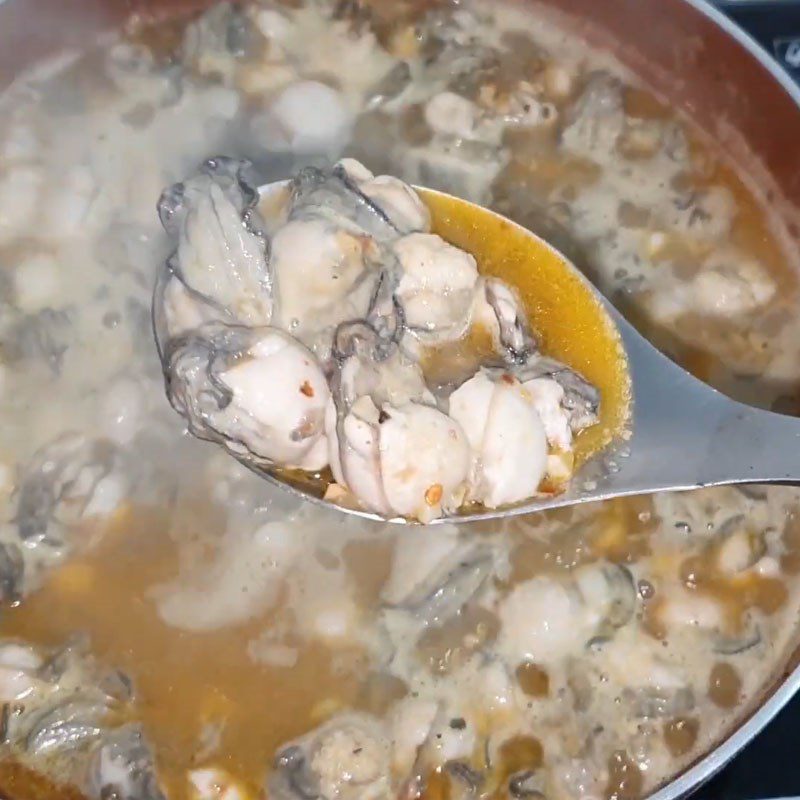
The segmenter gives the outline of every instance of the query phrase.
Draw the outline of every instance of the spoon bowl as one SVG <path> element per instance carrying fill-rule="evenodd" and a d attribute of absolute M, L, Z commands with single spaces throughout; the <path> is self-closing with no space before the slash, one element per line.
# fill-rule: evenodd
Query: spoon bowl
<path fill-rule="evenodd" d="M 592 330 L 579 331 L 576 335 L 606 337 L 617 350 L 617 358 L 589 358 L 580 364 L 564 359 L 574 368 L 594 371 L 588 377 L 600 385 L 604 409 L 598 432 L 586 431 L 575 441 L 580 465 L 563 493 L 533 497 L 519 504 L 493 509 L 466 505 L 455 514 L 439 518 L 427 524 L 494 520 L 584 503 L 665 491 L 682 491 L 711 486 L 753 483 L 791 483 L 800 480 L 800 419 L 757 409 L 734 401 L 705 384 L 671 361 L 640 335 L 566 257 L 540 237 L 495 212 L 443 192 L 415 186 L 433 214 L 435 232 L 463 249 L 473 250 L 483 271 L 482 258 L 469 246 L 510 248 L 518 271 L 548 265 L 555 292 L 567 282 L 585 294 L 578 302 L 594 301 L 596 309 Z M 262 469 L 245 464 L 267 480 L 304 499 L 361 517 L 401 524 L 420 524 L 404 518 L 385 518 L 367 510 L 333 503 L 323 498 L 324 481 L 282 469 Z M 289 183 L 277 182 L 259 187 L 263 204 L 277 203 Z M 555 308 L 566 313 L 574 310 L 575 296 L 557 298 Z M 593 433 L 593 443 L 582 446 L 581 437 Z M 516 282 L 502 275 L 513 286 Z"/>

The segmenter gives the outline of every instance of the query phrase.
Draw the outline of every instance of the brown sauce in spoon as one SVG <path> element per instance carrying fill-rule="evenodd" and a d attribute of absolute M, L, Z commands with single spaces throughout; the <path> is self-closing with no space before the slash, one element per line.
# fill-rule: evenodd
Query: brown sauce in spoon
<path fill-rule="evenodd" d="M 523 228 L 498 215 L 456 198 L 421 189 L 420 193 L 431 213 L 433 231 L 452 244 L 472 254 L 482 275 L 499 278 L 517 290 L 529 316 L 530 323 L 544 353 L 563 362 L 580 373 L 599 390 L 601 399 L 599 423 L 579 434 L 575 443 L 576 464 L 580 464 L 601 450 L 624 431 L 629 416 L 631 389 L 626 355 L 616 327 L 589 284 L 558 252 Z M 473 347 L 479 354 L 487 345 L 477 333 Z M 453 354 L 445 349 L 438 357 L 443 361 L 451 360 Z"/>

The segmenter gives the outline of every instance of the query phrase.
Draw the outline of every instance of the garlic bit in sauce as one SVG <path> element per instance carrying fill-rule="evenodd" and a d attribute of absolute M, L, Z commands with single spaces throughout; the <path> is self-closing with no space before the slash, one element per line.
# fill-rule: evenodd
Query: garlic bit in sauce
<path fill-rule="evenodd" d="M 486 256 L 492 275 L 470 251 L 450 242 L 465 236 L 493 243 L 511 227 L 497 216 L 465 203 L 448 210 L 434 194 L 421 195 L 397 177 L 376 176 L 355 159 L 342 159 L 331 169 L 304 168 L 291 180 L 283 202 L 260 201 L 247 162 L 221 157 L 207 161 L 198 174 L 163 191 L 158 214 L 176 249 L 159 274 L 152 308 L 169 400 L 195 435 L 218 443 L 247 464 L 265 470 L 288 470 L 328 476 L 325 497 L 381 514 L 426 522 L 473 503 L 494 509 L 565 488 L 576 466 L 575 439 L 601 421 L 600 391 L 577 370 L 548 355 L 539 344 L 553 338 L 547 319 L 560 316 L 560 303 L 589 305 L 588 316 L 602 317 L 589 288 L 553 297 L 523 296 L 528 272 L 540 270 L 535 261 L 554 257 L 544 245 L 515 229 L 516 252 Z M 431 365 L 446 348 L 461 350 L 467 368 L 443 376 Z M 616 379 L 621 357 L 611 321 L 599 321 Z M 520 288 L 503 279 L 502 259 L 513 264 Z M 535 309 L 545 308 L 540 333 Z M 563 280 L 553 282 L 553 292 L 561 291 Z"/>

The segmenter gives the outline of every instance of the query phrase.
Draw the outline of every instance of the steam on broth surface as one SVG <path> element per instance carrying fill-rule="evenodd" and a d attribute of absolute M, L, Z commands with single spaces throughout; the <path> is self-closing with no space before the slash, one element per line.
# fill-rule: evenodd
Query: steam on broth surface
<path fill-rule="evenodd" d="M 0 448 L 3 523 L 0 529 L 0 693 L 4 754 L 97 798 L 293 798 L 485 797 L 624 798 L 643 796 L 707 749 L 753 704 L 794 640 L 799 595 L 797 493 L 787 488 L 728 488 L 618 502 L 520 519 L 501 526 L 398 530 L 296 505 L 220 452 L 187 436 L 166 402 L 148 314 L 155 273 L 169 251 L 154 211 L 159 192 L 217 152 L 251 159 L 266 183 L 307 165 L 329 166 L 341 157 L 356 157 L 371 169 L 482 202 L 585 257 L 580 263 L 653 334 L 666 330 L 687 366 L 724 389 L 785 403 L 800 378 L 795 276 L 772 219 L 739 173 L 693 129 L 615 64 L 537 10 L 477 2 L 424 9 L 390 4 L 219 5 L 165 37 L 141 28 L 21 77 L 0 100 L 1 413 Z"/>

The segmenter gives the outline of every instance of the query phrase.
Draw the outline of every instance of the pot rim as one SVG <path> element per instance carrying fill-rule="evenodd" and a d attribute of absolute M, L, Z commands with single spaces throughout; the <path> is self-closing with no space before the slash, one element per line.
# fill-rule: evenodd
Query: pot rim
<path fill-rule="evenodd" d="M 744 29 L 734 22 L 725 14 L 708 0 L 682 0 L 687 4 L 710 19 L 746 49 L 772 76 L 786 91 L 795 102 L 800 110 L 800 86 L 766 49 Z"/>

